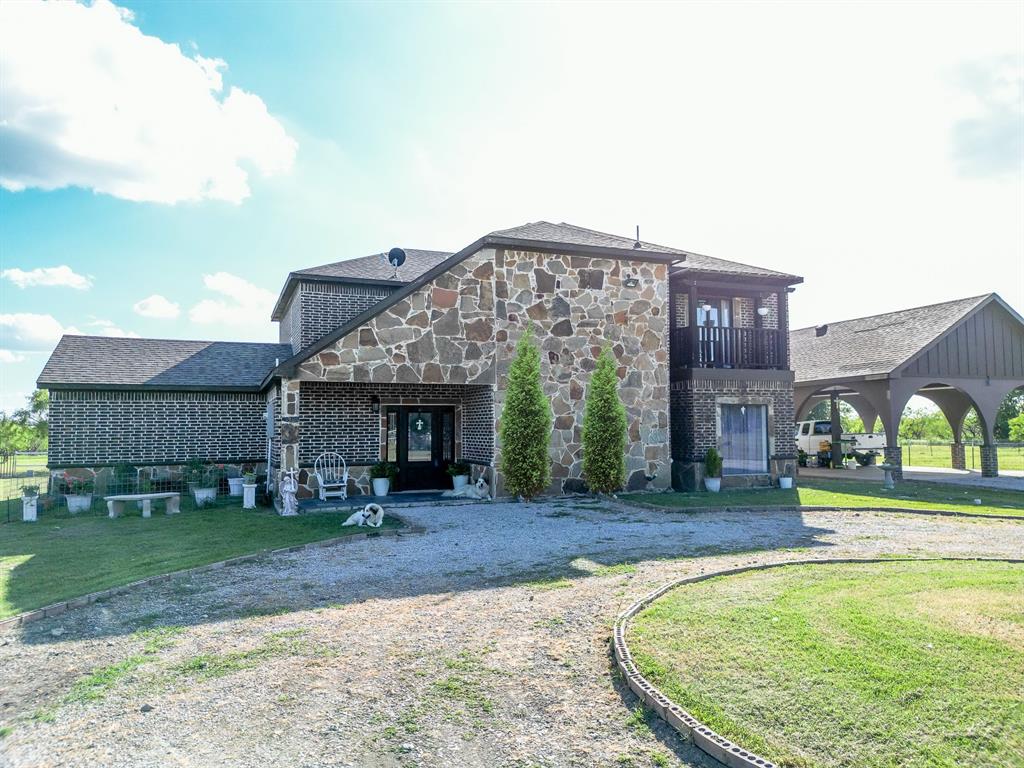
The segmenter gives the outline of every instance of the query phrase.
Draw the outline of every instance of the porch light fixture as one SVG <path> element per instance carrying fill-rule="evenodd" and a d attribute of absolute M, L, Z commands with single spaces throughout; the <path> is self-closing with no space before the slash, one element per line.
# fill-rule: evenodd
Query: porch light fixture
<path fill-rule="evenodd" d="M 761 306 L 757 308 L 757 314 L 762 318 L 767 316 L 769 312 L 769 308 Z"/>
<path fill-rule="evenodd" d="M 709 303 L 704 303 L 701 307 L 702 310 L 706 313 L 711 311 L 712 307 Z"/>
<path fill-rule="evenodd" d="M 379 397 L 374 394 L 371 398 L 371 412 L 376 415 L 379 415 L 381 406 L 381 402 Z"/>

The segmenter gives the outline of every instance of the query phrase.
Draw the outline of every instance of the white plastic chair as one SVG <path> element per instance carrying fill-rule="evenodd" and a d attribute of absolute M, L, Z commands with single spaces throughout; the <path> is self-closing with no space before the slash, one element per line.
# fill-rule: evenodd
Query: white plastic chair
<path fill-rule="evenodd" d="M 314 465 L 314 472 L 317 478 L 319 487 L 319 499 L 324 502 L 329 497 L 339 497 L 347 500 L 347 486 L 349 475 L 346 462 L 342 456 L 335 452 L 325 452 L 316 459 Z"/>

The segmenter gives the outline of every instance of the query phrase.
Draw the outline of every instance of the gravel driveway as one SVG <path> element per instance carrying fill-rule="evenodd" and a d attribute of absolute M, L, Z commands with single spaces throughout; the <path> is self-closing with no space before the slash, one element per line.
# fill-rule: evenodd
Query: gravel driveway
<path fill-rule="evenodd" d="M 406 509 L 401 514 L 428 532 L 279 556 L 146 588 L 0 636 L 0 719 L 10 730 L 0 741 L 0 765 L 21 766 L 470 766 L 474 767 L 718 765 L 659 723 L 632 713 L 637 702 L 612 673 L 608 640 L 612 618 L 633 599 L 670 578 L 738 564 L 809 557 L 895 555 L 1024 556 L 1024 523 L 875 513 L 672 513 L 615 509 L 583 501 Z"/>

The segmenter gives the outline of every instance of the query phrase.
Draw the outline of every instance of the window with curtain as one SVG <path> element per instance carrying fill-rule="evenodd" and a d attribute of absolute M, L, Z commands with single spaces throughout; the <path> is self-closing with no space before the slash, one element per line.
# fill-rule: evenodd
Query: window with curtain
<path fill-rule="evenodd" d="M 721 451 L 723 462 L 723 474 L 752 474 L 767 473 L 768 466 L 767 405 L 733 405 L 721 404 Z"/>

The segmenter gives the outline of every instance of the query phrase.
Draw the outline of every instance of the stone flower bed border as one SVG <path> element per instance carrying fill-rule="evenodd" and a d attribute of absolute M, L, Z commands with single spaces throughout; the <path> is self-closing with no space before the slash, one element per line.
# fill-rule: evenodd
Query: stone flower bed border
<path fill-rule="evenodd" d="M 426 533 L 424 527 L 411 524 L 400 515 L 388 513 L 389 517 L 398 521 L 404 527 L 382 530 L 372 529 L 364 533 L 358 533 L 274 549 L 265 549 L 228 559 L 190 568 L 153 576 L 49 605 L 0 620 L 0 634 L 18 627 L 43 619 L 60 615 L 71 609 L 78 608 L 128 592 L 132 590 L 177 578 L 215 570 L 228 566 L 248 563 L 265 556 L 271 556 L 334 546 L 351 542 L 383 537 L 396 537 Z"/>
<path fill-rule="evenodd" d="M 701 582 L 713 578 L 794 565 L 807 565 L 861 563 L 935 562 L 939 561 L 1024 563 L 1024 559 L 1003 558 L 928 557 L 924 558 L 869 558 L 803 559 L 731 568 L 675 580 L 656 589 L 635 602 L 619 615 L 614 625 L 613 642 L 615 660 L 629 687 L 642 702 L 683 736 L 689 737 L 698 748 L 731 768 L 776 768 L 775 763 L 746 750 L 707 727 L 670 699 L 642 675 L 634 663 L 625 639 L 630 619 L 669 591 L 683 585 Z"/>

